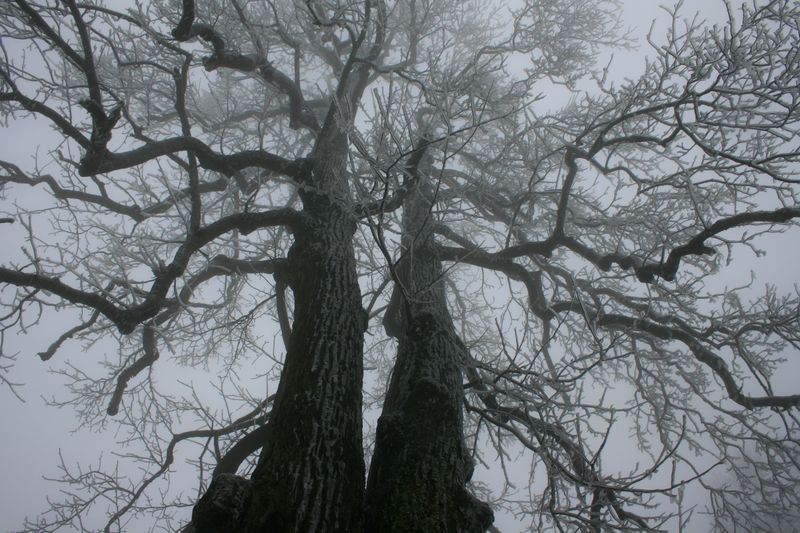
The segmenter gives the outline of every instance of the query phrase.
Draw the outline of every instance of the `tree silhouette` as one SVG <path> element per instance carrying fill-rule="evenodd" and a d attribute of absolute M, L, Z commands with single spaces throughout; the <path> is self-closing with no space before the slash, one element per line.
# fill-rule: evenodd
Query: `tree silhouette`
<path fill-rule="evenodd" d="M 671 10 L 665 36 L 650 35 L 652 51 L 641 75 L 624 81 L 595 65 L 607 50 L 631 45 L 612 1 L 524 0 L 511 9 L 484 0 L 257 1 L 253 0 L 149 1 L 121 10 L 97 2 L 12 0 L 0 6 L 2 46 L 0 109 L 9 128 L 48 123 L 58 136 L 28 169 L 22 161 L 0 161 L 4 209 L 0 231 L 25 245 L 9 251 L 0 270 L 3 347 L 10 333 L 51 334 L 38 356 L 54 365 L 66 344 L 85 347 L 58 367 L 68 382 L 66 400 L 85 429 L 117 425 L 127 467 L 62 469 L 67 497 L 25 527 L 31 532 L 81 527 L 101 515 L 106 531 L 125 531 L 143 514 L 158 527 L 191 531 L 487 531 L 498 513 L 513 514 L 520 526 L 542 531 L 652 531 L 687 526 L 695 508 L 684 501 L 685 490 L 706 490 L 717 530 L 746 531 L 762 512 L 796 513 L 800 395 L 783 393 L 772 380 L 800 350 L 800 298 L 756 277 L 747 285 L 720 288 L 728 271 L 740 269 L 774 237 L 798 225 L 800 6 L 787 0 L 732 7 L 725 24 L 711 25 Z M 177 467 L 196 469 L 200 487 L 194 494 L 176 494 L 164 484 Z M 4 348 L 0 379 L 14 394 L 13 355 Z M 114 353 L 90 347 L 113 340 Z"/>

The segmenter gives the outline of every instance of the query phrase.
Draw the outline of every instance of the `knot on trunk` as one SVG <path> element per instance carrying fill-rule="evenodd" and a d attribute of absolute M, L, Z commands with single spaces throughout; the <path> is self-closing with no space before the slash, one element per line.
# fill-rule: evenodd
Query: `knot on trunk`
<path fill-rule="evenodd" d="M 493 530 L 492 525 L 494 521 L 494 515 L 490 506 L 486 503 L 481 501 L 471 494 L 464 488 L 460 494 L 459 500 L 460 522 L 457 529 L 465 533 L 483 533 L 489 530 Z"/>
<path fill-rule="evenodd" d="M 251 481 L 234 474 L 225 473 L 215 477 L 206 492 L 194 507 L 192 515 L 192 525 L 196 533 L 216 533 L 226 531 L 236 531 L 249 504 L 252 492 Z"/>

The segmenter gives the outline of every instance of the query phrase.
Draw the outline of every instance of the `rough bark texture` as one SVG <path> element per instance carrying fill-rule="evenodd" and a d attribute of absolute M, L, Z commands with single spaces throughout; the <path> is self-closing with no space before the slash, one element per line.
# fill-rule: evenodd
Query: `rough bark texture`
<path fill-rule="evenodd" d="M 403 243 L 405 254 L 396 267 L 397 283 L 385 324 L 388 333 L 399 340 L 398 355 L 377 429 L 375 452 L 371 463 L 367 491 L 365 532 L 484 532 L 491 526 L 493 515 L 491 509 L 471 495 L 465 486 L 472 473 L 472 461 L 463 444 L 462 402 L 463 398 L 461 367 L 465 358 L 465 348 L 456 335 L 446 304 L 441 263 L 430 251 L 432 237 L 428 195 L 416 190 L 405 203 Z"/>
<path fill-rule="evenodd" d="M 243 532 L 250 533 L 269 531 L 284 532 L 345 532 L 360 531 L 363 519 L 364 469 L 362 438 L 363 333 L 366 325 L 356 270 L 352 239 L 357 224 L 348 205 L 348 192 L 345 178 L 347 137 L 336 124 L 337 118 L 333 110 L 329 115 L 313 156 L 312 174 L 301 194 L 304 206 L 304 224 L 295 234 L 295 241 L 289 254 L 289 286 L 293 289 L 295 305 L 294 322 L 287 355 L 269 426 L 269 433 L 253 476 L 254 492 Z"/>
<path fill-rule="evenodd" d="M 300 193 L 304 206 L 301 225 L 295 230 L 294 241 L 288 257 L 287 282 L 294 294 L 294 320 L 285 362 L 258 464 L 252 476 L 252 494 L 242 519 L 227 531 L 244 533 L 355 532 L 363 528 L 364 468 L 362 436 L 363 335 L 366 323 L 356 272 L 352 238 L 357 224 L 349 205 L 345 171 L 347 139 L 330 113 Z"/>
<path fill-rule="evenodd" d="M 192 515 L 193 530 L 184 530 L 184 533 L 217 533 L 227 531 L 234 531 L 240 522 L 252 496 L 251 482 L 239 476 L 232 474 L 221 474 L 214 479 L 207 491 L 194 507 Z"/>
<path fill-rule="evenodd" d="M 363 313 L 350 242 L 352 228 L 332 206 L 325 220 L 310 218 L 308 226 L 298 236 L 289 258 L 292 272 L 289 282 L 295 294 L 295 319 L 288 352 L 259 465 L 253 475 L 254 493 L 249 522 L 243 531 L 305 531 L 357 531 L 360 527 L 360 507 L 363 494 L 364 469 L 361 440 L 362 419 L 361 403 Z"/>

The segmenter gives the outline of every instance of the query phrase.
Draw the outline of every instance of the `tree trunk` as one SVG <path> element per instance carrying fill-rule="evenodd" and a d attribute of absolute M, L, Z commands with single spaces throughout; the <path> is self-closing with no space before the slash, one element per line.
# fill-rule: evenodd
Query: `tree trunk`
<path fill-rule="evenodd" d="M 294 230 L 294 242 L 289 253 L 285 281 L 294 293 L 294 319 L 285 362 L 258 463 L 249 483 L 249 495 L 235 499 L 235 505 L 246 504 L 226 531 L 241 533 L 357 532 L 362 529 L 365 472 L 362 441 L 363 334 L 366 326 L 366 314 L 362 307 L 352 242 L 356 221 L 349 203 L 346 176 L 347 137 L 330 112 L 312 158 L 308 176 L 299 193 L 303 202 L 302 224 Z M 207 527 L 198 520 L 196 506 L 192 524 L 198 533 L 223 531 L 209 523 Z"/>
<path fill-rule="evenodd" d="M 461 533 L 486 531 L 494 520 L 491 509 L 471 495 L 465 486 L 472 474 L 472 461 L 463 444 L 462 404 L 463 398 L 461 368 L 466 356 L 465 348 L 456 335 L 446 304 L 441 263 L 431 252 L 432 237 L 430 208 L 432 192 L 423 185 L 409 195 L 404 208 L 403 256 L 396 268 L 396 286 L 385 320 L 386 332 L 399 340 L 398 354 L 381 416 L 378 422 L 375 449 L 371 464 L 367 488 L 365 532 L 371 533 L 424 531 Z"/>
<path fill-rule="evenodd" d="M 243 532 L 360 532 L 363 523 L 364 471 L 362 423 L 363 335 L 366 325 L 366 314 L 362 307 L 352 242 L 357 223 L 350 208 L 346 171 L 348 149 L 346 127 L 332 106 L 312 156 L 313 165 L 306 187 L 299 190 L 304 207 L 304 224 L 294 233 L 295 240 L 288 257 L 288 283 L 294 294 L 294 320 L 287 355 L 259 463 L 252 477 L 254 493 Z"/>
<path fill-rule="evenodd" d="M 295 235 L 296 240 L 289 257 L 290 275 L 288 281 L 295 296 L 295 318 L 288 351 L 259 464 L 253 475 L 254 495 L 245 532 L 279 531 L 284 532 L 351 532 L 360 530 L 364 475 L 362 441 L 362 352 L 364 320 L 351 243 L 354 226 L 336 206 L 330 206 L 321 217 L 308 216 L 306 227 Z"/>

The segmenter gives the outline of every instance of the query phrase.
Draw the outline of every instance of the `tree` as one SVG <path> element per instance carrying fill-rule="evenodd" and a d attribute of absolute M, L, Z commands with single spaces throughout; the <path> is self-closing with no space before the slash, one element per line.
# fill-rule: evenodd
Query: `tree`
<path fill-rule="evenodd" d="M 124 530 L 134 515 L 151 514 L 171 530 L 188 520 L 176 510 L 195 503 L 188 531 L 486 531 L 499 511 L 509 511 L 533 530 L 632 531 L 686 526 L 693 512 L 683 504 L 684 491 L 698 486 L 711 494 L 717 530 L 749 527 L 739 507 L 791 514 L 798 506 L 798 396 L 772 383 L 800 347 L 800 299 L 760 280 L 720 289 L 718 279 L 767 245 L 770 237 L 797 227 L 800 7 L 785 0 L 729 8 L 726 23 L 712 26 L 670 10 L 665 38 L 650 37 L 654 52 L 640 76 L 622 82 L 593 66 L 605 49 L 631 44 L 615 20 L 616 2 L 523 1 L 510 11 L 491 2 L 438 0 L 147 2 L 123 11 L 96 2 L 14 0 L 0 6 L 3 51 L 1 109 L 10 126 L 34 119 L 50 123 L 61 138 L 27 170 L 23 162 L 3 161 L 1 181 L 7 200 L 2 231 L 25 239 L 24 249 L 1 266 L 3 335 L 44 329 L 67 309 L 74 324 L 38 355 L 50 361 L 66 343 L 116 342 L 116 354 L 94 362 L 69 360 L 62 368 L 81 427 L 101 427 L 113 417 L 138 473 L 62 467 L 71 496 L 25 527 L 42 532 L 81 525 L 100 512 L 106 531 Z M 199 493 L 174 500 L 162 485 L 180 450 L 195 444 Z M 471 480 L 476 462 L 500 472 L 497 487 Z M 741 479 L 757 475 L 760 484 L 715 482 L 714 472 L 724 469 Z M 47 200 L 28 201 L 30 188 L 47 191 Z M 14 382 L 6 365 L 0 377 L 13 392 Z M 626 467 L 617 466 L 619 448 L 631 457 Z M 523 476 L 507 467 L 527 465 Z"/>

